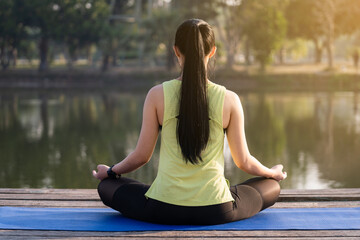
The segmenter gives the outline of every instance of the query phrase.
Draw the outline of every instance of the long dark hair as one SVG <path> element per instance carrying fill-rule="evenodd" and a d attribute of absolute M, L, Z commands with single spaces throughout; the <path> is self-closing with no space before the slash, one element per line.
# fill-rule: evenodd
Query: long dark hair
<path fill-rule="evenodd" d="M 185 58 L 183 65 L 179 112 L 177 127 L 177 138 L 186 163 L 189 161 L 193 164 L 197 164 L 202 161 L 200 154 L 206 147 L 209 137 L 209 115 L 207 93 L 207 75 L 204 57 L 209 54 L 211 50 L 215 45 L 215 38 L 214 33 L 210 25 L 204 21 L 199 19 L 190 19 L 183 22 L 178 28 L 175 37 L 175 45 L 184 56 Z"/>

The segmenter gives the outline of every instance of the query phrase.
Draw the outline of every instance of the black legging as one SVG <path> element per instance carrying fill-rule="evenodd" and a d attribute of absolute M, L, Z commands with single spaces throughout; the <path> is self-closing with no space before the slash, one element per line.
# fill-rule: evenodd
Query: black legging
<path fill-rule="evenodd" d="M 280 188 L 279 184 L 276 180 L 259 177 L 250 179 L 240 184 L 230 187 L 231 193 L 235 201 L 220 204 L 205 206 L 182 206 L 165 203 L 160 201 L 144 197 L 150 186 L 128 178 L 122 177 L 118 179 L 105 179 L 99 183 L 98 190 L 99 195 L 104 204 L 120 212 L 125 216 L 135 219 L 150 222 L 166 224 L 183 224 L 202 225 L 221 224 L 251 217 L 260 211 L 274 204 L 280 193 Z"/>

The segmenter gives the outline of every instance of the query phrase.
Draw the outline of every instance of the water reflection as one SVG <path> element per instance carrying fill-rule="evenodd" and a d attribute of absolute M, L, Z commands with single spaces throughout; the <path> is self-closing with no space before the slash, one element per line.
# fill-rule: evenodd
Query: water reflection
<path fill-rule="evenodd" d="M 0 93 L 0 187 L 42 187 L 65 188 L 94 188 L 98 182 L 91 177 L 91 170 L 99 163 L 106 163 L 110 165 L 123 158 L 134 149 L 140 129 L 144 94 L 127 94 L 118 92 L 96 93 L 29 93 Z M 358 92 L 333 93 L 245 93 L 240 95 L 245 112 L 248 143 L 251 153 L 268 166 L 278 163 L 284 164 L 288 172 L 289 179 L 281 184 L 286 188 L 319 188 L 360 187 L 360 178 L 356 172 L 360 167 L 360 99 Z M 158 144 L 150 163 L 139 170 L 128 175 L 150 184 L 156 176 L 159 150 Z M 233 184 L 245 180 L 248 176 L 235 167 L 227 146 L 225 150 L 226 166 L 226 175 Z"/>

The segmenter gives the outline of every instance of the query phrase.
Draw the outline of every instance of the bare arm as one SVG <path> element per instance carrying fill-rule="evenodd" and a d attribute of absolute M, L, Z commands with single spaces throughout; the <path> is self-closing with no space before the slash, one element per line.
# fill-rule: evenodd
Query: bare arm
<path fill-rule="evenodd" d="M 226 101 L 229 105 L 230 118 L 226 133 L 231 153 L 234 161 L 237 167 L 250 174 L 258 176 L 263 176 L 269 178 L 273 178 L 277 180 L 281 180 L 285 179 L 287 175 L 286 172 L 282 172 L 283 166 L 281 165 L 277 165 L 270 169 L 261 164 L 257 159 L 250 154 L 247 144 L 245 135 L 244 124 L 244 115 L 242 106 L 239 97 L 234 93 L 228 90 L 226 96 Z"/>
<path fill-rule="evenodd" d="M 150 159 L 153 153 L 155 147 L 159 132 L 159 123 L 157 115 L 156 103 L 160 94 L 162 94 L 162 87 L 163 86 L 159 85 L 152 88 L 148 93 L 144 104 L 142 126 L 139 138 L 135 150 L 131 153 L 122 161 L 116 164 L 112 169 L 115 173 L 120 174 L 128 173 L 133 171 L 139 168 L 147 163 Z M 101 180 L 107 177 L 107 171 L 109 168 L 108 166 L 101 164 L 97 166 L 98 172 L 93 169 L 93 176 Z"/>

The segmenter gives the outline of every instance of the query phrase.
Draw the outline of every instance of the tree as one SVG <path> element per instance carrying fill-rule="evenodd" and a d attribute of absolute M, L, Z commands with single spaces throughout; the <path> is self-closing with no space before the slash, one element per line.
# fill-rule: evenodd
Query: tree
<path fill-rule="evenodd" d="M 142 1 L 136 0 L 132 4 L 130 0 L 124 0 L 120 1 L 111 1 L 110 6 L 111 10 L 109 19 L 104 26 L 101 32 L 102 37 L 99 43 L 100 49 L 102 50 L 103 56 L 101 71 L 107 71 L 110 61 L 111 56 L 114 64 L 112 65 L 116 65 L 116 61 L 118 52 L 121 47 L 124 51 L 128 42 L 133 36 L 132 26 L 129 27 L 130 23 L 138 24 L 140 20 L 141 14 L 142 5 Z M 127 15 L 132 15 L 132 17 L 126 16 Z M 129 31 L 127 30 L 132 29 Z"/>
<path fill-rule="evenodd" d="M 334 21 L 335 21 L 335 35 L 337 36 L 346 34 L 347 35 L 353 34 L 355 32 L 360 29 L 360 25 L 358 24 L 360 21 L 360 1 L 356 0 L 339 0 L 335 3 L 337 3 L 336 8 L 336 13 Z"/>
<path fill-rule="evenodd" d="M 172 47 L 174 43 L 174 37 L 176 29 L 173 27 L 179 25 L 180 17 L 174 12 L 170 10 L 159 10 L 161 9 L 154 11 L 151 17 L 143 21 L 142 25 L 144 29 L 146 29 L 144 37 L 146 38 L 146 42 L 151 44 L 151 45 L 155 51 L 160 44 L 164 44 L 166 48 L 166 66 L 169 71 L 174 65 L 174 55 Z"/>
<path fill-rule="evenodd" d="M 85 2 L 81 0 L 73 0 L 71 1 L 63 1 L 59 7 L 58 11 L 61 11 L 61 21 L 60 30 L 55 37 L 58 40 L 65 43 L 68 49 L 69 55 L 68 64 L 71 69 L 73 63 L 76 59 L 78 50 L 97 42 L 101 39 L 102 30 L 105 26 L 109 17 L 109 7 L 105 0 L 94 0 Z"/>
<path fill-rule="evenodd" d="M 17 7 L 17 2 L 10 0 L 1 0 L 0 3 L 0 63 L 3 70 L 9 67 L 12 59 L 15 66 L 16 58 L 16 52 L 19 45 L 21 41 L 25 38 L 26 34 L 25 33 L 24 26 L 20 20 L 18 16 L 16 11 Z"/>
<path fill-rule="evenodd" d="M 322 43 L 323 29 L 321 25 L 321 21 L 318 20 L 318 14 L 314 7 L 316 2 L 312 0 L 291 0 L 285 12 L 285 15 L 288 23 L 287 28 L 287 37 L 291 39 L 301 38 L 313 41 L 315 48 L 315 63 L 320 63 L 322 54 Z"/>
<path fill-rule="evenodd" d="M 164 44 L 166 51 L 166 66 L 168 70 L 174 67 L 174 55 L 173 51 L 174 37 L 177 26 L 179 26 L 183 20 L 193 18 L 202 19 L 209 22 L 215 18 L 218 13 L 217 9 L 218 3 L 222 0 L 205 0 L 201 1 L 185 0 L 172 0 L 167 8 L 159 8 L 153 11 L 153 14 L 143 21 L 142 26 L 146 29 L 145 36 L 146 49 L 151 52 L 155 52 L 160 44 Z"/>
<path fill-rule="evenodd" d="M 325 46 L 327 53 L 328 64 L 328 68 L 331 69 L 333 68 L 333 46 L 335 38 L 335 23 L 336 9 L 338 4 L 338 0 L 316 0 L 318 1 L 314 1 L 315 7 L 314 9 L 317 13 L 318 21 L 322 23 L 321 28 L 325 38 Z"/>
<path fill-rule="evenodd" d="M 60 9 L 60 5 L 61 1 L 47 0 L 39 0 L 25 1 L 17 0 L 17 14 L 19 14 L 24 25 L 34 28 L 39 30 L 38 37 L 40 38 L 38 43 L 40 61 L 39 66 L 39 71 L 45 71 L 48 69 L 48 65 L 49 43 L 50 39 L 54 39 L 57 35 L 61 34 L 61 18 L 62 10 Z"/>
<path fill-rule="evenodd" d="M 360 17 L 360 2 L 356 0 L 318 0 L 314 2 L 315 6 L 314 10 L 318 13 L 318 20 L 321 24 L 322 31 L 324 35 L 325 41 L 325 45 L 327 53 L 328 59 L 328 68 L 332 70 L 334 61 L 333 50 L 334 46 L 333 45 L 336 38 L 342 35 L 349 34 L 354 32 L 360 28 L 358 24 Z"/>
<path fill-rule="evenodd" d="M 258 1 L 241 1 L 241 3 L 238 7 L 237 12 L 237 18 L 239 22 L 239 27 L 237 27 L 237 29 L 241 29 L 241 36 L 243 43 L 244 47 L 245 61 L 247 65 L 251 64 L 250 56 L 251 48 L 251 43 L 249 38 L 249 34 L 252 30 L 249 25 L 248 22 L 249 19 L 253 19 L 255 18 L 256 10 L 259 6 L 260 2 Z"/>
<path fill-rule="evenodd" d="M 222 3 L 225 0 L 200 0 L 202 1 L 196 0 L 197 1 L 191 0 L 172 0 L 171 3 L 171 8 L 172 10 L 177 12 L 179 16 L 185 20 L 185 19 L 196 18 L 201 19 L 205 21 L 211 21 L 217 17 L 219 13 L 218 8 Z"/>
<path fill-rule="evenodd" d="M 241 23 L 242 18 L 239 15 L 237 10 L 238 2 L 234 2 L 234 4 L 228 4 L 227 1 L 222 1 L 218 5 L 220 6 L 222 19 L 216 18 L 216 26 L 218 30 L 219 36 L 225 48 L 226 56 L 226 67 L 231 69 L 234 64 L 235 60 L 235 56 L 237 52 L 238 46 L 240 42 L 242 32 Z"/>
<path fill-rule="evenodd" d="M 288 22 L 288 38 L 295 38 L 299 37 L 313 41 L 316 49 L 315 62 L 319 63 L 321 59 L 321 40 L 327 52 L 328 60 L 328 68 L 333 68 L 333 43 L 338 36 L 355 32 L 359 27 L 358 23 L 360 20 L 360 2 L 356 0 L 292 0 L 287 8 L 286 15 Z"/>
<path fill-rule="evenodd" d="M 251 44 L 251 48 L 253 49 L 255 58 L 260 64 L 260 71 L 265 71 L 265 66 L 271 62 L 271 54 L 279 48 L 286 35 L 286 21 L 282 11 L 278 7 L 279 2 L 275 0 L 273 1 L 243 0 L 240 6 L 240 10 L 245 7 L 249 9 L 247 21 L 242 23 L 243 29 Z"/>

